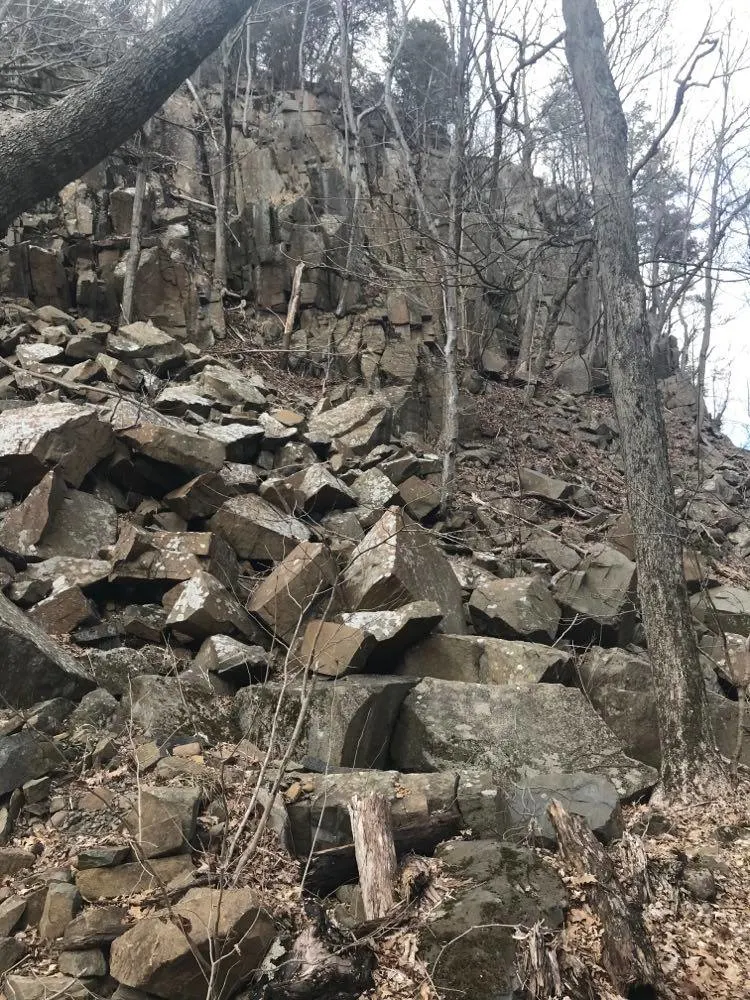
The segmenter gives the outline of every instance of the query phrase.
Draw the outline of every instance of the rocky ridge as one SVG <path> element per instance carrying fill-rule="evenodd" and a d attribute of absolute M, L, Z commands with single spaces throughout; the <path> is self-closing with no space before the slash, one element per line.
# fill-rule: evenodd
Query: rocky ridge
<path fill-rule="evenodd" d="M 2 630 L 1 849 L 0 951 L 8 1000 L 85 996 L 131 998 L 206 995 L 206 967 L 217 977 L 216 996 L 272 996 L 284 974 L 263 963 L 270 947 L 289 947 L 302 918 L 289 902 L 303 866 L 308 890 L 334 893 L 328 911 L 342 934 L 360 921 L 347 805 L 355 793 L 376 790 L 391 801 L 397 851 L 427 853 L 469 830 L 473 838 L 438 849 L 444 876 L 485 886 L 463 889 L 423 940 L 423 962 L 488 911 L 497 925 L 563 921 L 565 888 L 523 843 L 531 828 L 541 843 L 554 839 L 545 810 L 551 796 L 583 815 L 604 840 L 622 831 L 621 804 L 645 799 L 656 781 L 659 753 L 647 660 L 638 618 L 632 540 L 623 506 L 615 423 L 607 400 L 550 388 L 531 401 L 505 382 L 481 385 L 484 438 L 463 443 L 457 510 L 439 520 L 438 459 L 413 433 L 399 434 L 399 396 L 339 383 L 315 399 L 314 384 L 228 361 L 226 350 L 207 354 L 143 321 L 114 329 L 51 307 L 5 301 L 0 416 Z M 717 743 L 729 755 L 735 743 L 737 706 L 722 635 L 733 650 L 750 629 L 750 595 L 741 572 L 750 534 L 745 494 L 750 478 L 746 457 L 717 435 L 700 442 L 700 467 L 688 431 L 691 403 L 685 386 L 675 377 L 662 384 L 675 457 L 677 493 L 684 519 L 686 560 Z M 472 996 L 489 998 L 499 977 L 513 989 L 513 940 L 500 928 L 473 973 Z M 458 948 L 434 980 L 438 989 L 465 988 L 465 959 Z M 263 849 L 286 857 L 278 876 L 263 875 L 253 836 L 259 808 L 267 829 L 258 833 Z M 335 972 L 355 996 L 370 982 L 360 968 Z M 95 355 L 82 363 L 76 350 L 82 336 L 97 344 Z"/>

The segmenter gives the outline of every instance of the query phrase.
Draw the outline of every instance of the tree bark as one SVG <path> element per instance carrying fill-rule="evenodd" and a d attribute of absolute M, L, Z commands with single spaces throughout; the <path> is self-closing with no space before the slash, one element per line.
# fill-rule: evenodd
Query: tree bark
<path fill-rule="evenodd" d="M 601 964 L 619 995 L 626 996 L 632 995 L 633 988 L 653 986 L 657 980 L 659 966 L 653 946 L 644 926 L 639 910 L 628 902 L 618 881 L 611 863 L 603 849 L 582 819 L 569 813 L 554 800 L 547 809 L 557 835 L 561 857 L 566 865 L 580 880 L 580 885 L 589 906 L 599 919 L 601 926 Z"/>
<path fill-rule="evenodd" d="M 608 368 L 619 426 L 638 569 L 638 590 L 654 679 L 662 754 L 662 782 L 665 795 L 682 799 L 705 793 L 707 784 L 723 775 L 709 725 L 702 677 L 682 565 L 682 549 L 676 516 L 665 429 L 650 352 L 645 290 L 639 268 L 632 187 L 628 166 L 626 121 L 605 52 L 602 21 L 594 0 L 563 0 L 567 57 L 584 113 L 592 181 L 598 273 L 606 325 Z"/>
<path fill-rule="evenodd" d="M 101 75 L 48 109 L 29 112 L 0 122 L 0 234 L 6 230 L 16 216 L 41 200 L 55 195 L 61 188 L 97 164 L 145 123 L 177 88 L 219 44 L 224 36 L 256 0 L 184 0 L 122 57 L 107 68 Z"/>
<path fill-rule="evenodd" d="M 365 915 L 367 920 L 377 920 L 387 916 L 394 906 L 394 883 L 397 865 L 391 818 L 390 802 L 383 796 L 373 794 L 363 798 L 355 795 L 348 805 Z"/>
<path fill-rule="evenodd" d="M 130 246 L 126 263 L 126 268 L 123 287 L 121 310 L 122 323 L 127 325 L 131 322 L 136 281 L 142 246 L 143 224 L 143 210 L 147 185 L 149 162 L 147 128 L 143 129 L 141 143 L 141 155 L 138 163 L 132 214 Z"/>
<path fill-rule="evenodd" d="M 301 286 L 305 263 L 301 260 L 296 266 L 293 278 L 291 295 L 284 327 L 282 347 L 283 347 L 283 367 L 289 368 L 291 341 L 301 296 Z"/>

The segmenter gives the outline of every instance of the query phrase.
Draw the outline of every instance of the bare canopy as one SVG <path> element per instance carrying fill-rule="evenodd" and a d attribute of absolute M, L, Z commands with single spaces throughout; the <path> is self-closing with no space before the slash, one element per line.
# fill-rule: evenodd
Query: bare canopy
<path fill-rule="evenodd" d="M 0 118 L 0 233 L 4 232 L 17 215 L 56 193 L 68 183 L 88 171 L 144 124 L 191 73 L 214 51 L 231 28 L 254 4 L 256 0 L 185 0 L 100 75 L 49 108 Z"/>

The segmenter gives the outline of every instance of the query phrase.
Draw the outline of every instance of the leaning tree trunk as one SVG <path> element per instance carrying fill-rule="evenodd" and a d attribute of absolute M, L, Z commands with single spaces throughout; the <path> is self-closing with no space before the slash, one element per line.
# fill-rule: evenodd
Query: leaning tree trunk
<path fill-rule="evenodd" d="M 667 441 L 650 351 L 645 292 L 639 269 L 632 186 L 628 169 L 626 120 L 605 52 L 602 22 L 594 0 L 563 0 L 567 57 L 582 106 L 587 133 L 592 184 L 598 270 L 606 324 L 608 368 L 619 426 L 638 568 L 638 589 L 654 679 L 662 754 L 662 784 L 667 796 L 686 797 L 722 773 L 705 711 L 703 683 L 682 565 L 682 555 L 667 449 Z"/>
<path fill-rule="evenodd" d="M 121 58 L 110 65 L 100 75 L 48 109 L 29 112 L 0 123 L 0 233 L 5 231 L 17 215 L 56 193 L 69 182 L 84 174 L 143 125 L 216 47 L 231 28 L 256 0 L 184 0 Z"/>

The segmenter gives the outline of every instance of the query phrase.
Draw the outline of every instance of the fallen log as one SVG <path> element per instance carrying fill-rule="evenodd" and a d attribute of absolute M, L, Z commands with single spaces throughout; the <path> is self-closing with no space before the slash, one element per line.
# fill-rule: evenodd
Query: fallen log
<path fill-rule="evenodd" d="M 634 995 L 633 991 L 654 989 L 658 978 L 658 963 L 654 949 L 643 922 L 640 907 L 629 902 L 606 853 L 582 819 L 569 813 L 554 800 L 547 809 L 557 834 L 560 853 L 568 870 L 581 877 L 580 888 L 590 909 L 598 918 L 601 928 L 601 965 L 609 977 L 614 988 L 622 996 Z"/>

